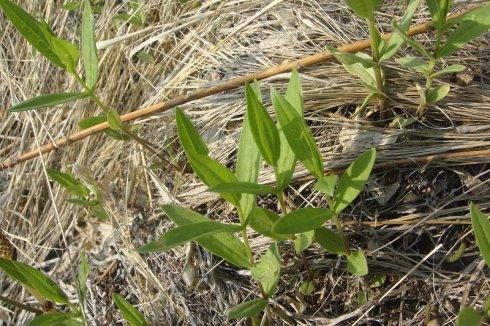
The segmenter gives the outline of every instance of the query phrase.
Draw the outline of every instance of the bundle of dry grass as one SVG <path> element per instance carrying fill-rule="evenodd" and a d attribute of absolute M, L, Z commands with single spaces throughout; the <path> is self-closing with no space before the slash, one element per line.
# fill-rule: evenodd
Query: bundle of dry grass
<path fill-rule="evenodd" d="M 373 126 L 370 114 L 359 120 L 348 117 L 367 94 L 360 83 L 335 62 L 300 71 L 305 93 L 306 115 L 329 169 L 343 169 L 365 147 L 377 145 L 380 168 L 373 174 L 367 190 L 346 215 L 352 244 L 367 249 L 371 275 L 385 275 L 386 281 L 378 286 L 371 279 L 348 276 L 344 262 L 313 248 L 306 253 L 315 277 L 315 292 L 306 296 L 298 292 L 299 283 L 309 275 L 292 256 L 275 299 L 275 324 L 353 324 L 355 320 L 411 325 L 438 318 L 445 324 L 453 324 L 460 305 L 481 306 L 489 287 L 470 228 L 467 205 L 471 199 L 484 209 L 490 208 L 488 156 L 445 155 L 443 160 L 417 160 L 431 155 L 490 149 L 490 101 L 488 67 L 490 62 L 488 39 L 483 38 L 447 60 L 468 65 L 473 81 L 470 86 L 459 86 L 450 77 L 439 81 L 451 84 L 452 93 L 436 107 L 431 107 L 422 121 L 403 129 Z M 18 250 L 18 259 L 44 270 L 76 301 L 75 277 L 80 251 L 88 252 L 91 269 L 87 308 L 88 319 L 95 324 L 116 324 L 121 320 L 111 301 L 113 291 L 121 294 L 136 305 L 149 319 L 160 325 L 227 325 L 226 310 L 257 291 L 249 277 L 194 245 L 159 254 L 141 256 L 132 249 L 164 233 L 172 224 L 158 209 L 159 203 L 178 202 L 217 218 L 235 219 L 231 209 L 209 193 L 189 170 L 181 172 L 165 166 L 134 143 L 118 142 L 98 135 L 0 173 L 1 228 Z M 286 0 L 187 1 L 149 0 L 144 3 L 148 27 L 113 22 L 114 15 L 128 11 L 128 1 L 106 2 L 101 13 L 96 17 L 101 66 L 99 86 L 101 98 L 122 113 L 230 79 L 323 50 L 326 44 L 339 45 L 368 37 L 365 26 L 339 2 L 315 0 L 294 1 Z M 38 94 L 75 90 L 75 81 L 38 56 L 3 17 L 0 21 L 0 116 L 0 156 L 2 161 L 76 130 L 80 119 L 96 114 L 94 104 L 84 101 L 54 109 L 10 115 L 3 114 L 10 105 Z M 209 142 L 213 157 L 227 164 L 234 163 L 244 105 L 243 88 L 190 103 L 183 107 Z M 92 177 L 111 188 L 108 204 L 110 223 L 95 222 L 85 211 L 65 202 L 66 193 L 47 179 L 45 167 L 73 171 L 80 178 Z M 176 139 L 172 112 L 138 121 L 141 136 L 161 148 L 178 166 L 186 165 Z M 393 64 L 387 67 L 389 82 L 388 90 L 394 112 L 409 117 L 415 113 L 418 97 L 414 85 L 420 77 Z M 57 33 L 76 40 L 81 15 L 60 9 L 60 1 L 18 1 L 25 9 L 46 19 Z M 324 204 L 301 167 L 295 172 L 294 185 L 287 190 L 287 204 L 293 207 Z M 32 318 L 32 314 L 1 305 L 0 316 L 8 324 L 21 324 Z M 2 276 L 3 296 L 30 303 L 29 294 Z M 265 102 L 270 104 L 267 89 L 272 86 L 284 90 L 290 74 L 281 74 L 262 82 Z M 402 13 L 403 3 L 384 5 L 380 23 L 389 31 L 391 18 Z M 463 243 L 468 247 L 460 259 L 450 264 L 446 259 Z M 252 246 L 259 250 L 267 248 L 267 239 L 252 233 Z M 268 184 L 274 182 L 271 171 L 265 168 L 260 179 Z M 274 208 L 275 202 L 267 197 L 259 198 L 260 204 Z M 465 8 L 468 1 L 457 1 L 454 10 Z M 428 18 L 423 11 L 414 18 L 417 23 Z M 431 35 L 418 36 L 430 45 Z"/>

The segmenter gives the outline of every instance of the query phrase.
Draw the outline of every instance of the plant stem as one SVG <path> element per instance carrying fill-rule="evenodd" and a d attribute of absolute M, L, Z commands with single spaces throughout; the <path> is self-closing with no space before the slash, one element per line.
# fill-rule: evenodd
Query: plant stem
<path fill-rule="evenodd" d="M 372 57 L 374 64 L 373 68 L 375 76 L 376 86 L 377 90 L 380 92 L 379 105 L 379 109 L 380 119 L 383 120 L 385 119 L 385 115 L 386 97 L 384 94 L 384 85 L 381 67 L 380 64 L 380 55 L 379 48 L 381 40 L 380 34 L 376 27 L 374 17 L 374 13 L 372 17 L 368 18 L 367 21 L 369 29 L 369 34 L 371 39 L 371 43 Z"/>
<path fill-rule="evenodd" d="M 340 234 L 341 240 L 342 238 L 344 248 L 346 255 L 350 253 L 348 242 L 345 233 L 343 224 L 339 217 L 337 213 L 333 213 L 332 215 L 332 219 L 336 225 L 337 228 Z"/>
<path fill-rule="evenodd" d="M 43 311 L 39 309 L 23 304 L 9 298 L 2 296 L 0 296 L 0 301 L 2 301 L 12 306 L 14 306 L 23 310 L 31 312 L 36 314 L 37 315 L 43 314 Z"/>
<path fill-rule="evenodd" d="M 420 117 L 424 114 L 426 106 L 427 106 L 427 96 L 432 86 L 433 78 L 431 77 L 434 71 L 436 61 L 434 57 L 430 57 L 428 64 L 427 71 L 426 73 L 425 71 L 426 81 L 423 91 L 422 89 L 423 95 L 423 97 L 421 93 L 421 100 L 417 109 L 416 114 L 419 118 Z"/>
<path fill-rule="evenodd" d="M 246 230 L 246 226 L 245 228 L 241 230 L 241 234 L 247 253 L 250 264 L 250 266 L 254 266 L 254 261 L 248 237 Z"/>
<path fill-rule="evenodd" d="M 277 195 L 280 207 L 281 210 L 283 214 L 286 214 L 287 212 L 287 206 L 286 206 L 283 192 L 282 191 L 277 194 Z"/>

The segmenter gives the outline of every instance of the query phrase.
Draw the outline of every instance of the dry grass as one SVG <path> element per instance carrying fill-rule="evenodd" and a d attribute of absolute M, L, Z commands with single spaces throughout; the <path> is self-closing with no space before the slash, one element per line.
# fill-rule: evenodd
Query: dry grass
<path fill-rule="evenodd" d="M 172 225 L 157 208 L 159 203 L 175 201 L 212 215 L 232 219 L 231 209 L 209 193 L 190 172 L 182 174 L 164 167 L 135 144 L 118 142 L 99 135 L 0 173 L 1 228 L 18 249 L 18 259 L 44 269 L 76 300 L 73 274 L 81 251 L 89 253 L 91 269 L 87 310 L 93 324 L 115 324 L 121 321 L 110 300 L 112 292 L 119 292 L 135 304 L 156 325 L 214 325 L 229 324 L 224 315 L 230 306 L 257 294 L 249 276 L 216 259 L 195 245 L 158 255 L 137 255 L 133 248 L 161 234 Z M 379 288 L 370 287 L 369 278 L 352 277 L 345 272 L 345 262 L 314 247 L 306 255 L 317 276 L 315 293 L 305 297 L 296 290 L 307 274 L 292 256 L 273 305 L 284 317 L 274 319 L 274 325 L 294 321 L 299 325 L 352 324 L 362 316 L 358 322 L 406 325 L 421 324 L 438 317 L 443 325 L 453 325 L 460 305 L 481 306 L 490 286 L 468 224 L 467 205 L 470 199 L 489 211 L 488 157 L 465 157 L 422 164 L 411 164 L 375 171 L 367 190 L 346 215 L 353 245 L 367 249 L 371 274 L 386 274 L 387 282 Z M 130 25 L 114 26 L 112 16 L 127 10 L 127 1 L 117 2 L 108 1 L 102 14 L 96 17 L 98 41 L 113 40 L 115 44 L 101 49 L 100 95 L 104 101 L 123 113 L 242 75 L 321 51 L 327 43 L 338 45 L 367 37 L 365 26 L 337 1 L 306 0 L 302 1 L 202 1 L 200 8 L 183 7 L 178 1 L 147 0 L 148 27 L 134 37 L 123 37 L 141 30 Z M 372 117 L 355 121 L 347 117 L 367 93 L 338 63 L 323 64 L 300 71 L 305 91 L 306 114 L 329 169 L 344 168 L 363 147 L 377 145 L 380 163 L 440 153 L 490 148 L 489 39 L 482 38 L 448 59 L 448 63 L 463 62 L 476 73 L 472 86 L 460 87 L 447 77 L 439 81 L 451 83 L 453 90 L 448 98 L 428 112 L 425 120 L 404 130 L 371 126 Z M 56 109 L 4 116 L 4 108 L 38 94 L 77 89 L 73 80 L 35 53 L 3 17 L 0 21 L 0 155 L 3 160 L 74 131 L 78 121 L 97 112 L 93 104 L 86 101 Z M 244 108 L 243 89 L 195 101 L 183 107 L 206 137 L 214 157 L 225 163 L 233 163 Z M 66 192 L 46 180 L 45 167 L 73 170 L 80 178 L 89 175 L 109 185 L 111 224 L 95 222 L 85 211 L 65 202 Z M 141 136 L 169 152 L 180 166 L 185 163 L 176 141 L 172 112 L 138 121 Z M 389 63 L 387 70 L 391 82 L 389 90 L 396 114 L 414 115 L 417 97 L 413 82 L 421 82 L 420 77 Z M 65 38 L 76 39 L 80 15 L 59 10 L 60 1 L 19 1 L 25 8 L 42 16 Z M 288 206 L 293 207 L 324 203 L 300 166 L 288 191 Z M 25 302 L 32 301 L 27 291 L 3 278 L 3 295 Z M 8 324 L 22 324 L 33 315 L 2 306 L 0 318 Z M 283 74 L 262 82 L 265 102 L 269 103 L 268 87 L 284 89 L 290 74 Z M 387 31 L 392 17 L 401 13 L 399 1 L 396 6 L 385 6 L 379 20 Z M 468 247 L 460 261 L 449 263 L 445 260 L 463 241 Z M 253 247 L 260 251 L 268 244 L 265 238 L 251 233 Z M 154 65 L 140 60 L 136 54 L 141 48 L 154 56 Z M 273 175 L 267 167 L 260 176 L 264 182 L 273 182 Z M 261 198 L 260 203 L 272 207 L 276 204 L 269 198 Z M 367 303 L 358 303 L 359 292 L 367 293 Z M 426 12 L 416 15 L 416 23 L 427 19 Z M 458 1 L 455 10 L 466 7 L 469 1 Z M 187 286 L 181 275 L 195 283 Z M 432 35 L 419 37 L 429 43 Z"/>

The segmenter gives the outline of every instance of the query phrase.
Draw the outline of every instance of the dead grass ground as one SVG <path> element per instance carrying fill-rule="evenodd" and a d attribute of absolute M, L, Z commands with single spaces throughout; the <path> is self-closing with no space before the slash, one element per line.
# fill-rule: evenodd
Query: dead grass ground
<path fill-rule="evenodd" d="M 373 288 L 370 278 L 352 277 L 345 272 L 345 262 L 314 247 L 306 253 L 314 272 L 316 287 L 312 295 L 302 296 L 297 287 L 308 274 L 292 256 L 273 304 L 280 313 L 273 324 L 324 325 L 328 324 L 421 325 L 437 317 L 442 325 L 452 325 L 461 304 L 480 308 L 489 292 L 488 271 L 481 262 L 469 224 L 467 205 L 470 199 L 489 212 L 489 157 L 462 157 L 419 163 L 416 158 L 429 155 L 490 148 L 489 38 L 479 39 L 448 59 L 447 63 L 464 63 L 475 78 L 470 86 L 458 86 L 454 77 L 437 80 L 451 84 L 452 92 L 441 104 L 429 110 L 424 120 L 405 129 L 373 127 L 374 115 L 355 121 L 348 118 L 367 91 L 337 63 L 322 64 L 300 71 L 305 92 L 306 114 L 329 169 L 344 168 L 365 146 L 377 145 L 379 162 L 395 162 L 395 166 L 379 169 L 373 174 L 367 190 L 344 217 L 349 223 L 350 242 L 367 250 L 371 275 L 386 275 L 386 283 Z M 225 315 L 229 307 L 256 293 L 255 285 L 244 272 L 235 269 L 194 245 L 163 254 L 139 256 L 133 248 L 162 234 L 172 223 L 157 209 L 160 203 L 174 201 L 217 217 L 234 218 L 228 207 L 209 194 L 191 173 L 178 173 L 164 166 L 133 143 L 121 143 L 99 135 L 0 173 L 1 227 L 18 250 L 18 259 L 44 269 L 76 300 L 73 274 L 80 252 L 88 252 L 91 269 L 87 309 L 90 321 L 95 324 L 118 324 L 121 320 L 110 299 L 114 290 L 133 302 L 154 325 L 228 325 Z M 117 26 L 111 21 L 115 14 L 128 11 L 127 1 L 106 2 L 103 12 L 96 17 L 98 41 L 113 40 L 112 45 L 102 44 L 99 88 L 102 99 L 123 113 L 239 76 L 322 51 L 326 44 L 340 45 L 367 37 L 365 26 L 339 2 L 326 0 L 280 1 L 237 0 L 231 1 L 203 1 L 200 7 L 182 6 L 179 1 L 149 0 L 144 2 L 148 21 L 144 29 L 125 24 Z M 35 53 L 3 17 L 0 21 L 0 110 L 0 155 L 3 160 L 77 130 L 76 122 L 97 112 L 88 100 L 56 109 L 9 115 L 3 114 L 5 108 L 38 94 L 77 89 L 73 80 Z M 230 164 L 234 161 L 240 125 L 244 110 L 243 88 L 196 101 L 183 107 L 205 135 L 215 158 Z M 46 180 L 45 167 L 73 170 L 80 177 L 89 175 L 110 185 L 111 224 L 94 222 L 85 211 L 65 202 L 66 192 Z M 410 116 L 415 113 L 417 97 L 414 82 L 422 82 L 418 76 L 391 63 L 386 66 L 393 112 Z M 172 112 L 138 121 L 141 136 L 173 155 L 176 164 L 186 164 L 176 141 Z M 78 39 L 79 15 L 58 9 L 61 1 L 18 1 L 24 7 L 47 20 L 59 34 L 70 39 Z M 300 167 L 288 192 L 287 204 L 293 207 L 324 203 Z M 33 302 L 28 293 L 2 276 L 2 294 L 23 302 Z M 379 22 L 389 32 L 391 19 L 401 13 L 402 1 L 395 1 L 380 9 Z M 8 325 L 23 324 L 32 314 L 1 306 L 1 318 Z M 281 74 L 262 82 L 264 94 L 272 86 L 284 89 L 290 74 Z M 463 242 L 467 248 L 461 258 L 452 264 L 446 260 Z M 259 251 L 266 248 L 267 240 L 252 233 L 252 246 Z M 265 182 L 273 182 L 271 171 L 265 168 L 260 178 Z M 455 11 L 479 1 L 456 1 Z M 142 49 L 153 56 L 154 63 L 137 56 Z M 414 17 L 416 22 L 426 21 L 428 15 L 423 10 Z M 430 45 L 433 34 L 417 37 Z M 275 203 L 265 196 L 260 203 L 272 207 Z"/>

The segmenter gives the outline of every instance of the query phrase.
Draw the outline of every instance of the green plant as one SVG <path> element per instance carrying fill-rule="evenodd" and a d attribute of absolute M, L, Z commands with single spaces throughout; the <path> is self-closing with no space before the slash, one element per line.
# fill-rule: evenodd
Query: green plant
<path fill-rule="evenodd" d="M 490 267 L 490 222 L 488 219 L 474 203 L 470 203 L 470 209 L 471 221 L 475 236 L 476 242 L 485 261 L 486 265 Z M 475 309 L 471 307 L 466 307 L 461 310 L 458 315 L 457 322 L 458 326 L 479 326 L 483 320 L 490 319 L 490 295 L 486 300 L 481 312 L 479 312 Z"/>
<path fill-rule="evenodd" d="M 365 107 L 373 100 L 378 99 L 379 112 L 381 120 L 385 118 L 385 113 L 387 98 L 385 90 L 385 79 L 381 64 L 395 55 L 403 43 L 403 39 L 399 34 L 395 33 L 388 40 L 383 40 L 375 22 L 375 9 L 381 4 L 382 0 L 346 0 L 346 4 L 357 15 L 366 21 L 368 28 L 371 41 L 371 56 L 365 53 L 350 53 L 342 52 L 331 46 L 327 46 L 327 48 L 347 70 L 351 74 L 359 78 L 363 84 L 371 93 L 356 110 L 354 116 L 360 114 Z M 405 14 L 400 23 L 400 30 L 406 32 L 410 25 L 411 20 L 420 1 L 421 0 L 411 0 L 408 5 Z"/>
<path fill-rule="evenodd" d="M 257 83 L 245 86 L 247 108 L 240 137 L 235 173 L 209 156 L 209 149 L 192 123 L 179 108 L 176 112 L 177 130 L 182 147 L 191 167 L 204 184 L 236 208 L 240 224 L 216 222 L 192 210 L 175 205 L 166 205 L 161 208 L 177 226 L 166 233 L 158 240 L 138 248 L 139 253 L 159 252 L 190 241 L 195 241 L 211 252 L 238 267 L 250 269 L 252 277 L 258 282 L 261 298 L 241 303 L 231 309 L 228 313 L 229 318 L 251 317 L 257 323 L 256 316 L 265 309 L 264 318 L 272 313 L 268 306 L 269 299 L 276 290 L 281 272 L 282 260 L 280 250 L 282 242 L 292 241 L 296 252 L 301 255 L 315 240 L 328 251 L 347 257 L 347 269 L 354 275 L 366 275 L 369 269 L 363 252 L 350 250 L 341 219 L 340 214 L 360 193 L 372 170 L 376 152 L 374 148 L 367 151 L 354 160 L 342 176 L 324 175 L 324 163 L 313 137 L 303 117 L 304 108 L 301 83 L 297 72 L 293 71 L 285 96 L 272 88 L 271 95 L 278 122 L 274 122 L 262 102 L 260 89 Z M 328 208 L 314 207 L 305 207 L 292 210 L 285 203 L 283 192 L 290 183 L 297 161 L 301 162 L 316 180 L 315 188 L 323 193 L 328 203 Z M 247 227 L 271 239 L 271 244 L 265 253 L 257 260 L 249 245 Z M 281 209 L 280 214 L 256 205 L 256 195 L 276 195 Z M 258 176 L 263 160 L 273 168 L 276 178 L 275 187 L 258 183 Z M 322 225 L 331 218 L 337 226 L 337 233 Z M 233 233 L 240 233 L 241 239 Z"/>
<path fill-rule="evenodd" d="M 448 66 L 436 71 L 437 60 L 442 61 L 444 57 L 449 55 L 469 42 L 486 32 L 490 27 L 490 4 L 486 3 L 469 11 L 463 15 L 453 19 L 446 19 L 451 6 L 451 0 L 426 0 L 432 20 L 432 24 L 436 31 L 436 40 L 433 51 L 426 49 L 423 44 L 413 39 L 409 38 L 404 27 L 400 24 L 393 22 L 393 27 L 398 33 L 421 57 L 406 56 L 402 58 L 396 59 L 396 62 L 406 68 L 419 72 L 424 76 L 426 81 L 424 86 L 417 85 L 417 89 L 420 97 L 420 102 L 416 112 L 419 117 L 423 115 L 428 104 L 436 103 L 446 97 L 450 90 L 450 86 L 445 84 L 434 87 L 433 82 L 435 78 L 447 74 L 463 71 L 465 66 L 458 64 Z"/>
<path fill-rule="evenodd" d="M 130 326 L 146 326 L 147 324 L 145 319 L 143 315 L 126 300 L 120 295 L 114 292 L 113 296 L 113 300 L 120 311 L 125 320 L 127 321 Z"/>

